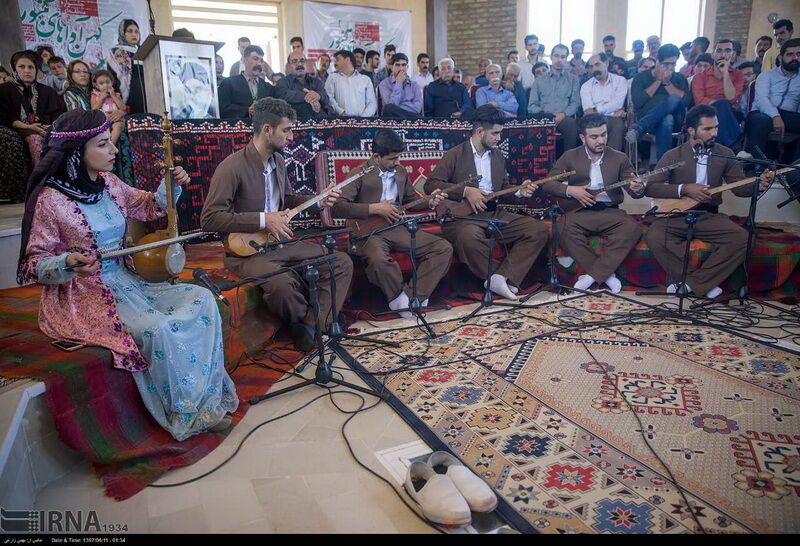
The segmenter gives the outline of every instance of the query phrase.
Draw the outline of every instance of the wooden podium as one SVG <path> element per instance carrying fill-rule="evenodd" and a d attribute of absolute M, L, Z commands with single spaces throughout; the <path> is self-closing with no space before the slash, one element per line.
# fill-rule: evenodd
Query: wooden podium
<path fill-rule="evenodd" d="M 219 112 L 215 64 L 215 54 L 225 43 L 157 35 L 151 34 L 139 48 L 134 57 L 134 61 L 141 61 L 143 65 L 146 106 L 146 112 L 162 115 L 166 112 L 171 120 L 219 118 Z"/>

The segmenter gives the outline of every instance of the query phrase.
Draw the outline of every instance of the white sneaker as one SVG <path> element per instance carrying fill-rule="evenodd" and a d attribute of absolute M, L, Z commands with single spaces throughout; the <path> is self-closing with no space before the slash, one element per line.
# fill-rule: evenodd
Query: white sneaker
<path fill-rule="evenodd" d="M 489 280 L 484 283 L 485 288 L 487 286 L 494 293 L 506 299 L 514 300 L 518 299 L 515 294 L 508 285 L 505 277 L 498 274 L 493 274 Z"/>
<path fill-rule="evenodd" d="M 615 274 L 613 274 L 605 280 L 605 283 L 609 288 L 613 294 L 617 294 L 621 291 L 622 285 L 621 281 L 617 278 Z"/>
<path fill-rule="evenodd" d="M 413 315 L 410 311 L 408 311 L 410 302 L 408 297 L 402 290 L 401 293 L 393 300 L 388 304 L 390 310 L 397 311 L 400 316 L 405 319 L 411 319 Z M 398 311 L 401 309 L 405 309 L 405 311 Z"/>
<path fill-rule="evenodd" d="M 450 477 L 438 474 L 426 463 L 415 462 L 410 465 L 407 471 L 404 487 L 409 495 L 420 507 L 424 516 L 431 521 L 442 525 L 462 527 L 470 524 L 472 519 L 469 505 Z"/>
<path fill-rule="evenodd" d="M 709 299 L 714 299 L 720 295 L 721 295 L 722 291 L 722 289 L 718 286 L 716 286 L 706 293 L 705 297 Z"/>
<path fill-rule="evenodd" d="M 595 283 L 595 279 L 589 275 L 585 274 L 580 276 L 576 282 L 574 283 L 573 287 L 579 290 L 587 290 Z"/>
<path fill-rule="evenodd" d="M 455 457 L 445 451 L 436 451 L 428 458 L 428 466 L 434 470 L 438 475 L 444 475 L 450 478 L 466 501 L 471 511 L 479 513 L 487 513 L 492 511 L 497 507 L 498 499 L 489 485 L 467 468 Z"/>

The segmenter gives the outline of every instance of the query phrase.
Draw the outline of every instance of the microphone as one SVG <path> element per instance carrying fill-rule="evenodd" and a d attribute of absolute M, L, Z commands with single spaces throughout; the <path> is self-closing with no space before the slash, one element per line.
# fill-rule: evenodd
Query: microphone
<path fill-rule="evenodd" d="M 694 157 L 695 159 L 699 159 L 702 154 L 702 145 L 698 144 L 693 147 L 694 152 Z"/>
<path fill-rule="evenodd" d="M 653 216 L 655 215 L 658 209 L 658 205 L 654 205 L 656 206 L 653 206 L 647 211 L 639 218 L 639 221 L 642 221 L 648 217 Z"/>
<path fill-rule="evenodd" d="M 223 302 L 226 306 L 230 306 L 229 302 L 222 294 L 218 286 L 209 279 L 207 271 L 202 268 L 198 268 L 193 271 L 193 277 L 196 283 L 201 285 L 211 291 L 215 298 Z"/>

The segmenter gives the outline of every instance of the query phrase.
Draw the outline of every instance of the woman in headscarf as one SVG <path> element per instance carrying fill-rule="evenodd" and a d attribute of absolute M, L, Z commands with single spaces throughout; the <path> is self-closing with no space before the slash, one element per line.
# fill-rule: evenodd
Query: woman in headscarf
<path fill-rule="evenodd" d="M 114 71 L 119 82 L 120 92 L 127 105 L 131 89 L 132 77 L 134 70 L 133 56 L 138 50 L 140 39 L 139 27 L 135 20 L 131 19 L 125 19 L 119 24 L 118 35 L 118 44 L 110 48 L 107 60 L 106 61 L 109 68 Z"/>
<path fill-rule="evenodd" d="M 110 122 L 99 110 L 73 110 L 60 117 L 50 130 L 44 156 L 29 180 L 22 230 L 22 242 L 18 272 L 18 282 L 35 281 L 43 285 L 39 316 L 39 329 L 52 338 L 110 349 L 115 367 L 131 372 L 150 415 L 179 441 L 200 432 L 227 428 L 238 401 L 233 383 L 225 370 L 220 317 L 214 297 L 207 289 L 187 284 L 149 283 L 128 269 L 133 263 L 127 258 L 99 260 L 97 254 L 123 248 L 127 217 L 149 222 L 165 215 L 166 189 L 163 181 L 155 194 L 130 187 L 111 173 L 117 148 L 110 141 Z M 187 183 L 190 177 L 178 166 L 172 175 L 177 184 Z M 178 186 L 175 192 L 176 200 L 182 190 Z"/>
<path fill-rule="evenodd" d="M 81 109 L 86 110 L 91 110 L 90 98 L 91 92 L 91 73 L 87 64 L 80 60 L 74 60 L 67 66 L 67 85 L 66 90 L 63 96 L 67 110 Z"/>
<path fill-rule="evenodd" d="M 40 61 L 35 52 L 27 50 L 15 53 L 12 57 L 12 80 L 0 85 L 0 124 L 13 129 L 23 138 L 28 146 L 34 168 L 38 162 L 41 155 L 46 130 L 65 109 L 62 97 L 53 89 L 37 81 L 38 68 Z"/>

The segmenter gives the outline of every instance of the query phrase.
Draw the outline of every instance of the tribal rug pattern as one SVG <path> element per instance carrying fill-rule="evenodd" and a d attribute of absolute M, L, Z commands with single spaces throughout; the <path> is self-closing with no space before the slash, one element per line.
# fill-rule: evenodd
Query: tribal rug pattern
<path fill-rule="evenodd" d="M 406 368 L 385 378 L 392 405 L 434 449 L 448 449 L 491 485 L 501 500 L 501 513 L 521 531 L 552 533 L 674 533 L 699 532 L 692 513 L 707 533 L 798 533 L 800 526 L 800 355 L 714 329 L 683 324 L 659 325 L 618 321 L 623 326 L 576 328 L 576 323 L 593 323 L 648 310 L 642 304 L 607 294 L 576 298 L 518 312 L 501 311 L 478 317 L 466 325 L 451 320 L 434 325 L 443 336 L 427 341 L 417 328 L 385 330 L 379 338 L 401 342 Z M 377 349 L 352 348 L 362 371 L 384 372 L 401 367 L 401 359 Z M 688 507 L 659 460 L 648 450 L 643 434 L 669 468 L 688 497 Z M 377 388 L 385 376 L 361 375 Z"/>
<path fill-rule="evenodd" d="M 370 150 L 373 135 L 380 128 L 391 128 L 401 134 L 409 151 L 447 150 L 464 141 L 470 135 L 471 123 L 444 119 L 410 121 L 346 118 L 308 123 L 298 123 L 294 126 L 293 137 L 284 152 L 290 185 L 300 194 L 316 194 L 314 159 L 318 152 L 329 150 Z M 173 122 L 173 137 L 181 141 L 173 147 L 182 160 L 180 164 L 192 178 L 178 204 L 179 228 L 182 232 L 199 230 L 199 217 L 212 176 L 218 164 L 225 158 L 246 145 L 252 136 L 252 126 L 246 120 L 186 120 Z M 512 183 L 519 184 L 526 178 L 544 177 L 552 165 L 555 155 L 555 128 L 549 116 L 506 123 L 499 147 L 505 157 Z M 164 157 L 159 148 L 163 134 L 160 125 L 161 117 L 153 114 L 127 116 L 126 137 L 120 140 L 121 158 L 114 171 L 130 185 L 151 191 L 157 188 L 162 177 L 158 163 Z M 306 215 L 298 227 L 318 227 L 319 219 Z"/>

